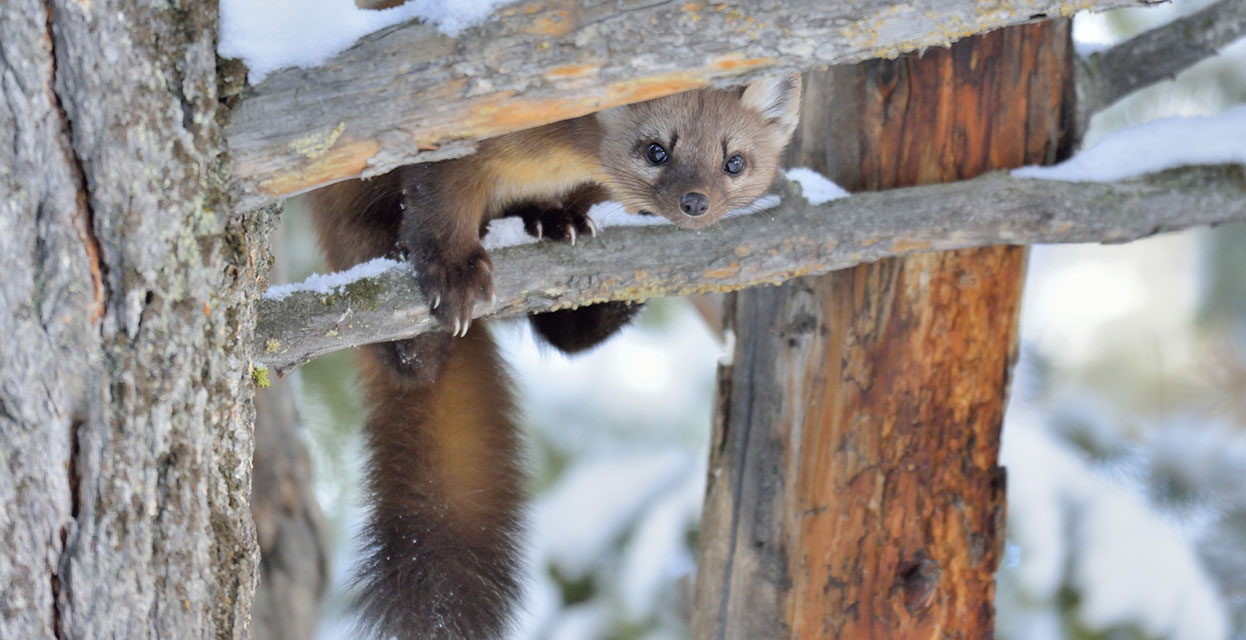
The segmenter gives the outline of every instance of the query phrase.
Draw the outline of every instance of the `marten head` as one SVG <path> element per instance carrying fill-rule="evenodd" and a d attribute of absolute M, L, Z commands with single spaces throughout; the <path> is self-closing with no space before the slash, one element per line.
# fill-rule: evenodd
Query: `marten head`
<path fill-rule="evenodd" d="M 603 133 L 599 157 L 612 198 L 621 202 L 630 213 L 659 214 L 682 228 L 699 229 L 715 223 L 728 211 L 752 203 L 771 186 L 782 152 L 797 125 L 801 88 L 799 75 L 762 79 L 742 89 L 728 90 L 702 89 L 603 111 L 596 114 Z"/>

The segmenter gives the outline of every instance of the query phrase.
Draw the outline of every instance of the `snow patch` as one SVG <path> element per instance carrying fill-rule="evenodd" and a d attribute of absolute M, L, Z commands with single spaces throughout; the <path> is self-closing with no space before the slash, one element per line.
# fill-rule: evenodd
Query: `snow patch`
<path fill-rule="evenodd" d="M 526 232 L 523 221 L 520 217 L 505 217 L 492 220 L 488 225 L 488 232 L 481 240 L 482 247 L 489 251 L 493 251 L 502 248 L 533 243 L 539 240 Z"/>
<path fill-rule="evenodd" d="M 222 0 L 220 4 L 220 39 L 217 52 L 224 58 L 241 58 L 249 68 L 248 80 L 254 86 L 272 72 L 285 67 L 311 67 L 319 65 L 352 45 L 361 37 L 387 27 L 416 19 L 435 26 L 443 33 L 453 37 L 468 27 L 481 23 L 499 7 L 514 0 L 411 0 L 399 6 L 382 10 L 359 9 L 351 0 Z"/>
<path fill-rule="evenodd" d="M 391 270 L 408 268 L 405 263 L 385 258 L 378 258 L 357 265 L 348 270 L 324 275 L 314 273 L 301 282 L 279 285 L 268 288 L 263 295 L 264 300 L 281 300 L 294 293 L 307 292 L 323 295 L 333 294 L 343 287 L 366 278 L 373 278 Z"/>
<path fill-rule="evenodd" d="M 1240 105 L 1215 116 L 1180 118 L 1165 118 L 1105 135 L 1093 146 L 1054 166 L 1027 166 L 1012 171 L 1013 177 L 1065 181 L 1110 182 L 1182 166 L 1236 163 L 1246 165 L 1246 105 Z"/>
<path fill-rule="evenodd" d="M 803 167 L 799 167 L 788 170 L 785 175 L 790 180 L 797 183 L 801 186 L 803 196 L 812 205 L 820 205 L 830 201 L 848 197 L 849 192 L 819 173 L 811 169 Z"/>

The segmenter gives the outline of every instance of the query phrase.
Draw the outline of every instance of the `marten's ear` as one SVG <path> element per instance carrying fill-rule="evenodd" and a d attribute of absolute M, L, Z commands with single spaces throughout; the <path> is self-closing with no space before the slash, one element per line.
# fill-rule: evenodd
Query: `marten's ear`
<path fill-rule="evenodd" d="M 765 78 L 754 82 L 747 86 L 740 98 L 743 106 L 760 113 L 779 139 L 780 144 L 785 145 L 790 139 L 798 122 L 801 96 L 801 78 L 797 73 L 784 76 Z"/>

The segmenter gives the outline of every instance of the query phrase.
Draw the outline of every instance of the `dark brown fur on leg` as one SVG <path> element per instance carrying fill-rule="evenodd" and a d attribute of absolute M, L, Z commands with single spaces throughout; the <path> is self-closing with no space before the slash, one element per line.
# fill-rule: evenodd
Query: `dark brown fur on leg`
<path fill-rule="evenodd" d="M 368 416 L 364 433 L 369 459 L 366 484 L 372 511 L 362 536 L 366 549 L 356 578 L 362 625 L 373 637 L 406 640 L 490 640 L 504 636 L 520 594 L 517 540 L 520 531 L 525 477 L 510 388 L 505 370 L 487 330 L 480 326 L 461 339 L 437 332 L 359 350 Z M 367 182 L 340 183 L 309 195 L 314 221 L 330 267 L 336 270 L 379 256 L 397 256 L 402 217 L 402 188 L 397 171 Z"/>
<path fill-rule="evenodd" d="M 375 356 L 375 351 L 362 351 L 364 385 L 371 410 L 365 431 L 370 460 L 367 484 L 373 510 L 363 535 L 366 558 L 358 571 L 358 604 L 366 627 L 375 637 L 429 640 L 485 640 L 503 637 L 521 592 L 516 544 L 521 530 L 524 477 L 520 442 L 512 418 L 514 408 L 504 368 L 489 333 L 479 326 L 465 337 L 447 341 L 448 352 L 440 374 L 429 384 L 401 374 Z"/>
<path fill-rule="evenodd" d="M 452 336 L 443 332 L 435 332 L 420 335 L 413 338 L 370 345 L 377 358 L 390 367 L 395 373 L 409 379 L 412 384 L 432 384 L 440 373 L 450 352 Z"/>
<path fill-rule="evenodd" d="M 528 234 L 538 238 L 566 242 L 574 242 L 576 238 L 585 238 L 596 235 L 596 229 L 587 214 L 591 206 L 608 199 L 608 193 L 603 186 L 590 182 L 571 191 L 558 200 L 529 200 L 516 203 L 508 207 L 501 215 L 518 217 L 523 220 L 525 230 Z"/>
<path fill-rule="evenodd" d="M 551 345 L 568 354 L 578 353 L 597 346 L 627 324 L 644 304 L 634 302 L 612 302 L 533 315 L 529 319 L 535 332 Z M 533 236 L 567 242 L 578 236 L 582 238 L 596 232 L 587 214 L 591 206 L 608 198 L 608 192 L 599 185 L 589 184 L 571 191 L 558 201 L 526 201 L 508 208 L 503 215 L 523 218 L 526 232 Z"/>

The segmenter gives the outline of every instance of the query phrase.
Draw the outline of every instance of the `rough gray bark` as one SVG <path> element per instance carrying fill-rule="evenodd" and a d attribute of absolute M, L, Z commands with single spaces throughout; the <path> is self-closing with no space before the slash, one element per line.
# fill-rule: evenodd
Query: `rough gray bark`
<path fill-rule="evenodd" d="M 774 210 L 728 220 L 696 234 L 666 226 L 610 229 L 574 247 L 543 242 L 494 251 L 496 304 L 476 309 L 478 317 L 520 315 L 599 302 L 732 290 L 840 269 L 885 258 L 921 252 L 1009 244 L 1096 242 L 1116 243 L 1188 227 L 1246 220 L 1246 174 L 1240 165 L 1180 169 L 1115 183 L 1069 183 L 1016 179 L 999 172 L 967 181 L 866 193 L 816 206 L 790 195 Z M 393 270 L 377 278 L 362 280 L 330 296 L 304 292 L 261 303 L 257 333 L 259 360 L 281 373 L 321 354 L 369 343 L 407 337 L 435 328 L 409 273 Z"/>
<path fill-rule="evenodd" d="M 1107 50 L 1077 61 L 1075 71 L 1077 102 L 1077 133 L 1084 132 L 1091 116 L 1135 91 L 1172 77 L 1199 62 L 1217 54 L 1219 50 L 1239 38 L 1246 37 L 1246 3 L 1241 0 L 1222 0 L 1202 10 L 1141 34 Z"/>
<path fill-rule="evenodd" d="M 246 638 L 257 554 L 247 502 L 251 463 L 251 349 L 255 299 L 267 258 L 263 243 L 267 213 L 231 217 L 225 189 L 214 52 L 216 3 L 12 0 L 0 5 L 0 255 L 0 333 L 5 339 L 0 365 L 0 537 L 6 544 L 0 565 L 0 638 Z"/>
<path fill-rule="evenodd" d="M 451 40 L 427 25 L 407 24 L 374 34 L 318 68 L 280 70 L 246 93 L 228 131 L 234 163 L 234 191 L 248 208 L 345 178 L 375 175 L 404 164 L 469 154 L 476 140 L 709 84 L 736 84 L 755 76 L 896 55 L 1009 25 L 1081 10 L 1148 4 L 1152 0 L 1019 0 L 1003 4 L 966 0 L 824 2 L 817 0 L 754 0 L 750 2 L 545 0 L 515 4 L 500 11 L 498 17 Z"/>

